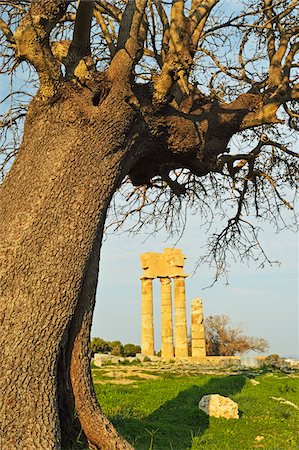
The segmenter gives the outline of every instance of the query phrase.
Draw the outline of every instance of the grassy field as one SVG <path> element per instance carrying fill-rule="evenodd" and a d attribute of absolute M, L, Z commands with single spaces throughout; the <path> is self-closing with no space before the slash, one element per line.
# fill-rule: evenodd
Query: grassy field
<path fill-rule="evenodd" d="M 174 364 L 162 368 L 152 363 L 148 363 L 141 366 L 107 366 L 93 369 L 94 383 L 98 399 L 105 413 L 113 422 L 121 434 L 127 438 L 137 449 L 163 450 L 172 449 L 178 450 L 193 449 L 220 450 L 224 449 L 239 450 L 262 448 L 276 450 L 299 449 L 299 374 L 287 374 L 275 372 L 212 373 L 199 374 L 196 367 L 181 367 Z M 240 419 L 236 420 L 210 418 L 198 409 L 198 402 L 202 396 L 210 393 L 218 393 L 231 398 L 239 404 Z M 260 384 L 253 384 L 251 380 L 256 380 Z M 288 405 L 285 401 L 292 402 Z"/>

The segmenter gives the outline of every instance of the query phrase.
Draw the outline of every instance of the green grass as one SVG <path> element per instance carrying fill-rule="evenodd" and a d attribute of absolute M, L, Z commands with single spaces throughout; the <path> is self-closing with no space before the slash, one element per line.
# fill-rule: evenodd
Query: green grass
<path fill-rule="evenodd" d="M 207 375 L 187 375 L 178 377 L 173 373 L 162 375 L 157 379 L 137 381 L 133 384 L 127 385 L 113 384 L 101 374 L 101 370 L 95 370 L 94 379 L 105 380 L 105 384 L 95 384 L 96 393 L 104 412 L 112 421 L 121 434 L 127 438 L 137 449 L 165 450 L 169 449 L 182 450 L 189 449 L 242 450 L 259 448 L 278 450 L 299 449 L 299 411 L 293 407 L 271 399 L 271 397 L 282 397 L 299 406 L 299 378 L 293 378 L 283 374 L 264 374 L 256 377 L 261 384 L 255 386 L 250 383 L 249 379 L 242 375 L 211 376 Z M 202 395 L 216 393 L 229 397 L 238 403 L 241 416 L 239 420 L 231 420 L 210 418 L 198 409 L 198 403 Z M 261 441 L 254 440 L 258 436 L 264 436 Z"/>

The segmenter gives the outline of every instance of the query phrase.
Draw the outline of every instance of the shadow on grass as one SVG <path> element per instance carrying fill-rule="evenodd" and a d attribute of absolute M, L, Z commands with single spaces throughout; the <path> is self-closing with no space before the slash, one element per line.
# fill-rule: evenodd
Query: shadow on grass
<path fill-rule="evenodd" d="M 143 419 L 129 418 L 111 418 L 120 433 L 139 450 L 165 450 L 169 449 L 178 450 L 185 450 L 190 448 L 193 436 L 201 436 L 209 426 L 209 417 L 204 413 L 198 409 L 198 403 L 201 397 L 208 394 L 217 393 L 224 396 L 229 396 L 241 391 L 245 383 L 245 377 L 232 375 L 230 376 L 213 378 L 205 384 L 201 386 L 194 385 L 182 392 L 175 398 L 165 403 L 159 408 L 151 414 Z"/>

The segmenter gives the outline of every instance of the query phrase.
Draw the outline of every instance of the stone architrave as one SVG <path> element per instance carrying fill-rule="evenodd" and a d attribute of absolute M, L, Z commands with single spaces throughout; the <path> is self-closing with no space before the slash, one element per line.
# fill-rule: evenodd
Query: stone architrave
<path fill-rule="evenodd" d="M 169 277 L 160 278 L 161 286 L 161 333 L 162 337 L 161 354 L 162 358 L 171 358 L 174 356 L 173 337 L 172 309 L 172 302 L 171 281 Z"/>
<path fill-rule="evenodd" d="M 191 308 L 191 321 L 192 353 L 192 357 L 197 358 L 206 358 L 206 348 L 205 339 L 204 324 L 203 313 L 202 300 L 198 298 L 192 299 Z"/>
<path fill-rule="evenodd" d="M 185 279 L 186 275 L 181 276 L 174 276 L 174 294 L 175 316 L 175 358 L 183 358 L 188 357 L 188 345 L 187 328 L 186 309 L 185 286 Z"/>
<path fill-rule="evenodd" d="M 149 252 L 140 255 L 141 265 L 144 272 L 142 277 L 153 278 L 171 277 L 178 276 L 184 276 L 184 262 L 185 256 L 180 249 L 167 248 L 163 250 L 163 253 Z"/>
<path fill-rule="evenodd" d="M 154 355 L 154 336 L 153 313 L 153 303 L 152 282 L 152 278 L 143 277 L 141 278 L 142 284 L 142 341 L 141 350 L 144 355 L 150 356 Z"/>

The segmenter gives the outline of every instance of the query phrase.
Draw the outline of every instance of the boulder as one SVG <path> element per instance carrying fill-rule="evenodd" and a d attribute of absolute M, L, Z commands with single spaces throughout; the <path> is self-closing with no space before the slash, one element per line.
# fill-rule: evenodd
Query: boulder
<path fill-rule="evenodd" d="M 227 397 L 222 396 L 218 394 L 212 394 L 210 395 L 206 395 L 202 397 L 200 401 L 198 406 L 200 410 L 211 416 L 219 418 L 234 419 L 239 419 L 238 408 L 238 404 L 234 402 L 234 401 Z"/>
<path fill-rule="evenodd" d="M 252 385 L 259 385 L 260 383 L 260 382 L 254 379 L 251 379 L 249 380 Z"/>
<path fill-rule="evenodd" d="M 112 362 L 113 358 L 113 356 L 109 354 L 105 354 L 95 353 L 94 355 L 93 362 L 95 366 L 100 367 L 104 364 L 108 362 Z"/>

